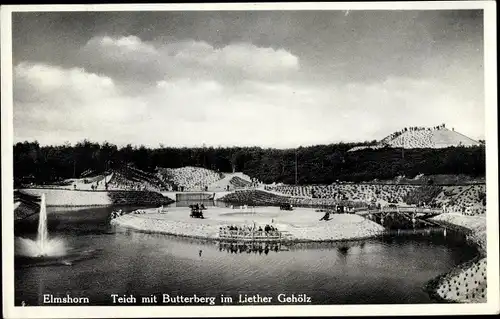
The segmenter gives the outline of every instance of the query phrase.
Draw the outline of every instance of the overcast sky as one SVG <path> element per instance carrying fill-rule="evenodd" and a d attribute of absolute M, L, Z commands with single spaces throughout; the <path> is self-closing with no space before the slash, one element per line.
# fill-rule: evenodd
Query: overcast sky
<path fill-rule="evenodd" d="M 266 147 L 284 147 L 379 139 L 406 126 L 433 126 L 443 124 L 475 139 L 484 139 L 483 16 L 481 11 L 352 11 L 143 12 L 13 13 L 14 131 L 15 141 L 37 140 L 42 144 L 74 143 L 85 138 L 95 141 L 149 146 L 254 145 Z"/>

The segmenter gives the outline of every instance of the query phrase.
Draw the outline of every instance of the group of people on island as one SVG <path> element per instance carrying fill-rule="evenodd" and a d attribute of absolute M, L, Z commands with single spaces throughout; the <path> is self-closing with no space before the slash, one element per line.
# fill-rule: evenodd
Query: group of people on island
<path fill-rule="evenodd" d="M 243 231 L 252 232 L 256 231 L 261 232 L 274 232 L 279 230 L 275 227 L 271 225 L 266 224 L 264 228 L 263 229 L 260 225 L 257 229 L 254 225 L 253 227 L 247 226 L 241 226 L 231 225 L 227 226 L 226 225 L 225 230 L 234 231 Z M 220 227 L 220 231 L 224 229 L 223 227 Z"/>

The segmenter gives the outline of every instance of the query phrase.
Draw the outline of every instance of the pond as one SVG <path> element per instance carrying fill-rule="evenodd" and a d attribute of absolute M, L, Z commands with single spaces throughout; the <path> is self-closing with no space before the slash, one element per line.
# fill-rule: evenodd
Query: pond
<path fill-rule="evenodd" d="M 271 302 L 263 302 L 262 298 L 251 304 L 292 304 L 298 296 L 307 297 L 311 304 L 383 304 L 430 303 L 434 302 L 423 289 L 427 281 L 474 257 L 477 253 L 476 248 L 466 245 L 464 237 L 457 233 L 404 236 L 386 236 L 375 239 L 336 243 L 316 243 L 285 245 L 235 244 L 180 238 L 163 235 L 141 233 L 109 226 L 108 214 L 115 208 L 111 207 L 69 209 L 48 207 L 49 236 L 63 239 L 72 251 L 94 252 L 76 259 L 70 265 L 50 263 L 44 265 L 17 262 L 15 272 L 15 305 L 43 305 L 43 295 L 81 297 L 87 297 L 90 305 L 118 305 L 117 298 L 111 295 L 126 296 L 133 295 L 138 302 L 132 305 L 142 305 L 141 297 L 156 296 L 158 304 L 162 304 L 164 294 L 173 300 L 176 296 L 193 297 L 214 297 L 214 304 L 221 304 L 221 295 L 232 297 L 233 305 L 238 305 L 240 299 L 251 301 L 254 295 L 271 297 Z M 37 217 L 16 228 L 16 236 L 31 238 L 36 236 Z M 121 207 L 127 211 L 136 207 Z M 182 303 L 174 303 L 170 305 L 187 305 Z"/>

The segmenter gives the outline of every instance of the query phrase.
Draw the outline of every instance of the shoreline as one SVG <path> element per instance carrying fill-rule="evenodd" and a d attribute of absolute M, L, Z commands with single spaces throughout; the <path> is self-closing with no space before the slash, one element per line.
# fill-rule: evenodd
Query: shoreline
<path fill-rule="evenodd" d="M 477 249 L 478 254 L 471 259 L 455 266 L 449 271 L 433 278 L 426 283 L 424 289 L 432 299 L 442 303 L 477 303 L 486 302 L 486 292 L 487 281 L 485 276 L 487 259 L 486 248 L 486 231 L 481 229 L 487 225 L 480 222 L 479 225 L 467 225 L 467 219 L 481 221 L 484 216 L 468 217 L 454 213 L 449 214 L 442 214 L 431 219 L 439 225 L 452 229 L 465 235 L 466 242 Z M 455 297 L 450 296 L 455 292 Z"/>
<path fill-rule="evenodd" d="M 203 219 L 190 219 L 186 208 L 173 208 L 165 213 L 156 213 L 154 209 L 146 209 L 144 214 L 127 214 L 111 220 L 110 224 L 143 232 L 216 241 L 220 241 L 219 234 L 219 228 L 231 225 L 247 227 L 253 223 L 263 228 L 267 224 L 271 224 L 278 228 L 284 235 L 280 242 L 296 243 L 319 242 L 335 242 L 367 239 L 382 236 L 386 233 L 384 227 L 363 217 L 352 214 L 343 214 L 333 215 L 331 220 L 324 222 L 319 221 L 322 214 L 306 208 L 298 208 L 293 212 L 281 213 L 277 207 L 258 208 L 258 214 L 242 211 L 235 211 L 228 208 L 209 208 L 206 214 L 210 217 Z"/>
<path fill-rule="evenodd" d="M 485 231 L 477 233 L 482 226 L 481 216 L 477 217 L 465 216 L 458 214 L 444 214 L 431 218 L 437 225 L 451 229 L 464 235 L 467 243 L 475 247 L 478 253 L 474 258 L 457 265 L 445 273 L 431 279 L 422 287 L 433 300 L 442 303 L 475 303 L 484 302 L 486 278 L 482 278 L 480 274 L 484 277 L 486 261 Z M 234 223 L 234 221 L 215 220 L 215 224 L 204 224 L 170 220 L 161 215 L 172 214 L 169 212 L 151 217 L 151 209 L 149 213 L 136 215 L 132 214 L 127 214 L 111 220 L 112 225 L 142 233 L 157 234 L 181 238 L 201 240 L 209 242 L 232 241 L 239 241 L 235 240 L 219 239 L 218 230 L 221 225 Z M 353 224 L 346 221 L 343 225 L 341 220 L 335 224 L 345 230 L 331 235 L 332 229 L 328 228 L 324 222 L 320 228 L 305 224 L 300 225 L 292 224 L 285 224 L 281 221 L 276 221 L 278 226 L 294 236 L 290 238 L 284 238 L 279 242 L 292 244 L 309 243 L 337 243 L 359 241 L 381 237 L 387 234 L 383 227 L 370 221 L 370 222 L 380 227 L 369 228 L 370 224 L 362 224 L 367 220 L 360 216 L 345 214 L 349 216 L 355 216 L 364 220 Z M 345 225 L 360 227 L 365 229 L 357 230 L 348 227 L 344 229 Z M 476 222 L 475 226 L 467 224 L 469 219 Z M 162 224 L 161 220 L 168 221 L 168 224 Z M 451 296 L 452 291 L 456 294 L 455 298 Z M 159 215 L 163 218 L 154 218 Z"/>
<path fill-rule="evenodd" d="M 200 240 L 208 242 L 217 242 L 221 241 L 228 242 L 240 242 L 236 239 L 221 239 L 217 237 L 212 237 L 200 236 L 181 234 L 163 231 L 153 230 L 148 230 L 138 227 L 127 225 L 120 224 L 112 220 L 111 224 L 114 226 L 121 227 L 125 230 L 131 230 L 135 231 L 139 233 L 150 234 L 155 234 L 162 235 L 179 238 L 192 239 Z M 364 237 L 353 237 L 349 238 L 329 239 L 283 239 L 279 241 L 282 243 L 298 244 L 309 243 L 336 243 L 349 242 L 360 241 L 368 239 L 378 238 L 383 236 L 386 234 L 383 232 L 378 234 L 368 235 Z M 255 242 L 264 242 L 256 240 Z"/>

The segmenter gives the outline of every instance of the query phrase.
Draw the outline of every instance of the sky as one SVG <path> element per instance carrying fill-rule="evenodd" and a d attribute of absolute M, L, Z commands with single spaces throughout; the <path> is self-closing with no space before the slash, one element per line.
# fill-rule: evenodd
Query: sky
<path fill-rule="evenodd" d="M 42 145 L 72 143 L 87 139 L 97 142 L 107 141 L 118 145 L 173 146 L 254 146 L 283 148 L 331 143 L 379 140 L 393 132 L 409 126 L 434 126 L 442 124 L 475 139 L 484 139 L 485 127 L 483 48 L 483 13 L 479 10 L 438 10 L 403 11 L 326 10 L 322 11 L 238 11 L 84 12 L 13 13 L 14 142 L 36 140 Z"/>

